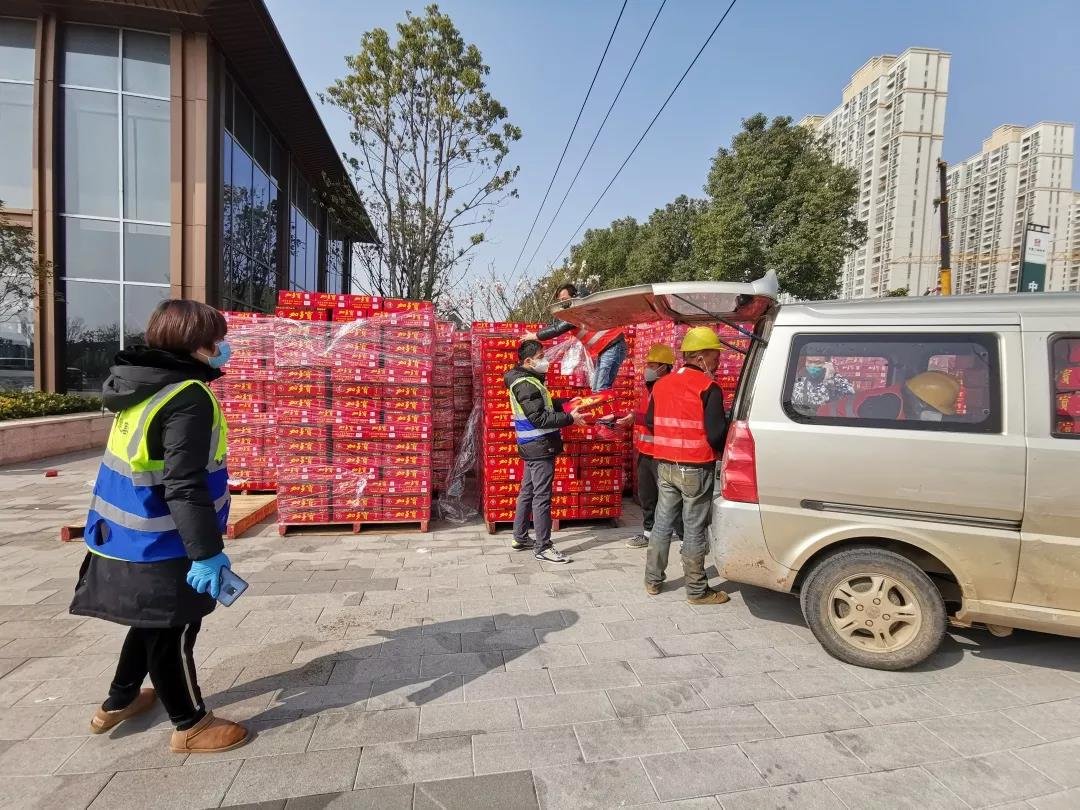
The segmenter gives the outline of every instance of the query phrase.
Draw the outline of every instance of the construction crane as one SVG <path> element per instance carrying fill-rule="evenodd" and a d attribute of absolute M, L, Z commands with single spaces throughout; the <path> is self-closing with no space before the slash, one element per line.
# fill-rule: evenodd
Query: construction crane
<path fill-rule="evenodd" d="M 943 296 L 952 295 L 952 276 L 951 272 L 947 185 L 947 163 L 940 157 L 937 161 L 940 189 L 938 198 L 933 201 L 935 209 L 939 212 L 940 220 L 941 244 L 939 274 L 939 294 Z"/>

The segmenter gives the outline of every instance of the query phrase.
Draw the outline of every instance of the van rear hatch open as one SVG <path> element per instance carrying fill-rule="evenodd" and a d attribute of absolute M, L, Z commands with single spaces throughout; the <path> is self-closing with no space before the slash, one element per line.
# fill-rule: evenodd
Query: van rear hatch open
<path fill-rule="evenodd" d="M 753 325 L 774 306 L 779 292 L 776 275 L 771 271 L 763 277 L 750 283 L 701 281 L 647 284 L 599 292 L 586 297 L 555 305 L 551 311 L 557 318 L 591 330 L 599 330 L 660 321 L 670 321 L 687 325 L 725 323 L 751 336 L 746 330 Z"/>

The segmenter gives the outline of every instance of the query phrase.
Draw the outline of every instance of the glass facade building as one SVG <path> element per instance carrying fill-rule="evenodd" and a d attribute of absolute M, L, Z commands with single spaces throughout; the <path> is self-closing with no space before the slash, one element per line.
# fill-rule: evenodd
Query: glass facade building
<path fill-rule="evenodd" d="M 116 0 L 110 4 L 60 3 L 8 0 L 0 12 L 0 194 L 6 226 L 32 229 L 40 261 L 51 270 L 40 280 L 36 306 L 0 313 L 0 387 L 97 392 L 117 352 L 141 342 L 149 313 L 164 298 L 187 297 L 231 310 L 273 311 L 277 289 L 350 292 L 352 244 L 373 240 L 369 231 L 351 232 L 339 227 L 325 203 L 327 180 L 343 180 L 347 173 L 261 1 L 204 5 L 198 14 L 163 3 Z M 363 221 L 359 198 L 346 221 Z"/>

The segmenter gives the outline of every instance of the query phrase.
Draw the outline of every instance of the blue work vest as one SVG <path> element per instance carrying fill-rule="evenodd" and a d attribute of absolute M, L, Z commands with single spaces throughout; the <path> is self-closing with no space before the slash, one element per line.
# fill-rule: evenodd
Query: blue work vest
<path fill-rule="evenodd" d="M 210 395 L 214 410 L 210 450 L 206 468 L 207 483 L 216 513 L 219 531 L 225 532 L 229 514 L 230 500 L 226 463 L 227 427 L 221 407 L 207 385 L 196 379 L 168 385 L 143 402 L 117 413 L 111 429 L 107 446 L 98 474 L 84 532 L 85 543 L 91 552 L 105 557 L 138 563 L 155 562 L 187 557 L 187 553 L 164 496 L 165 460 L 151 458 L 147 438 L 148 428 L 153 419 L 170 400 L 192 385 L 200 386 Z"/>

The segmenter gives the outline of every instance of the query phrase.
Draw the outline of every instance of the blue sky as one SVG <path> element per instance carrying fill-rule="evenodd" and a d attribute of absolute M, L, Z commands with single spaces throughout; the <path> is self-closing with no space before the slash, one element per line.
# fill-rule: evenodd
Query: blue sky
<path fill-rule="evenodd" d="M 741 0 L 586 227 L 602 226 L 621 215 L 642 218 L 681 193 L 700 195 L 711 157 L 738 130 L 741 119 L 755 112 L 799 117 L 834 109 L 851 74 L 871 56 L 917 46 L 941 48 L 952 54 L 944 152 L 950 162 L 970 157 L 997 124 L 1055 120 L 1080 123 L 1080 2 L 1072 0 Z M 493 262 L 500 274 L 509 274 L 522 245 L 621 4 L 621 0 L 444 0 L 439 7 L 451 16 L 467 41 L 477 44 L 491 68 L 489 87 L 525 133 L 511 155 L 520 168 L 519 198 L 499 209 L 476 261 L 479 268 Z M 631 148 L 728 3 L 719 0 L 670 0 L 584 171 L 529 274 L 536 276 L 552 261 Z M 378 26 L 391 30 L 408 9 L 422 13 L 423 4 L 380 0 L 266 0 L 309 91 L 318 93 L 344 72 L 344 55 L 358 51 L 362 32 Z M 529 256 L 594 133 L 661 0 L 630 0 L 604 67 L 525 259 Z M 331 108 L 321 108 L 324 119 L 339 148 L 348 149 L 348 122 Z"/>

